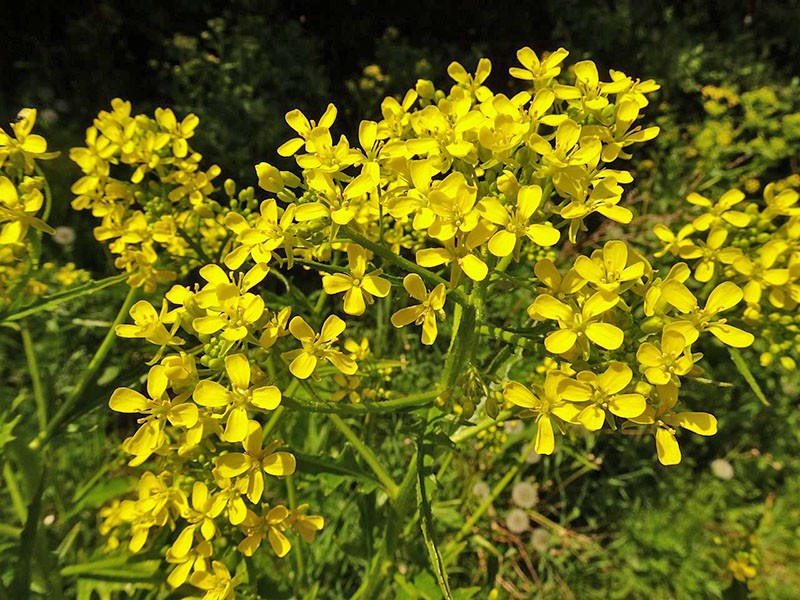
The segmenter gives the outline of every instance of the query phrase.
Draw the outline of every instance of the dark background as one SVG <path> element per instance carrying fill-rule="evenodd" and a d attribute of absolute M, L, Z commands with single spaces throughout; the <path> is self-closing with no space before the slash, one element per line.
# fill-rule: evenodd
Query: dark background
<path fill-rule="evenodd" d="M 173 106 L 181 113 L 196 112 L 202 119 L 194 144 L 229 174 L 253 182 L 252 164 L 275 156 L 272 149 L 289 135 L 281 116 L 296 106 L 317 116 L 331 100 L 340 108 L 340 130 L 354 131 L 359 118 L 377 117 L 380 96 L 401 94 L 423 76 L 445 86 L 445 69 L 450 60 L 460 60 L 471 70 L 479 56 L 491 57 L 495 67 L 489 84 L 500 91 L 510 84 L 506 69 L 515 62 L 515 49 L 528 44 L 538 51 L 567 47 L 575 60 L 591 56 L 602 69 L 612 67 L 643 78 L 655 78 L 665 84 L 660 97 L 691 119 L 697 108 L 690 98 L 700 83 L 713 83 L 735 72 L 751 78 L 753 84 L 796 76 L 800 55 L 795 28 L 800 16 L 800 2 L 690 0 L 682 2 L 544 0 L 540 2 L 442 2 L 418 4 L 397 1 L 291 2 L 244 0 L 217 2 L 207 0 L 69 1 L 11 3 L 2 13 L 4 26 L 0 44 L 0 115 L 5 123 L 23 106 L 37 106 L 42 113 L 39 121 L 54 144 L 65 148 L 79 142 L 92 117 L 115 97 L 132 100 L 135 112 L 149 112 L 158 105 Z M 384 78 L 363 84 L 363 68 L 378 63 Z"/>

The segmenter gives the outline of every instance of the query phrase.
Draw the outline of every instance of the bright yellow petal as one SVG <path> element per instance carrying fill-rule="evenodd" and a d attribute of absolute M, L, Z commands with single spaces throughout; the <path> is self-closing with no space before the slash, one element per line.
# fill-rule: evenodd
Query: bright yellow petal
<path fill-rule="evenodd" d="M 544 455 L 549 455 L 553 453 L 555 444 L 553 427 L 550 418 L 546 415 L 542 415 L 537 421 L 537 428 L 534 449 L 537 454 Z"/>
<path fill-rule="evenodd" d="M 286 476 L 295 473 L 296 463 L 295 457 L 291 453 L 285 452 L 276 452 L 264 458 L 262 462 L 262 467 L 265 472 L 274 476 Z"/>
<path fill-rule="evenodd" d="M 278 407 L 281 401 L 281 391 L 275 386 L 264 386 L 252 390 L 251 404 L 257 408 L 264 410 L 273 410 Z"/>
<path fill-rule="evenodd" d="M 624 340 L 624 334 L 622 330 L 615 326 L 607 323 L 590 323 L 585 330 L 587 337 L 594 343 L 603 348 L 610 350 L 614 350 L 620 347 Z"/>
<path fill-rule="evenodd" d="M 562 329 L 550 333 L 545 340 L 545 346 L 548 351 L 554 354 L 562 354 L 571 350 L 574 346 L 577 340 L 577 335 L 573 330 Z"/>
<path fill-rule="evenodd" d="M 249 360 L 244 354 L 236 354 L 225 357 L 225 362 L 226 372 L 233 388 L 243 390 L 247 389 L 250 384 L 251 372 Z"/>
<path fill-rule="evenodd" d="M 506 400 L 518 406 L 525 408 L 535 408 L 539 405 L 539 401 L 527 387 L 515 381 L 507 381 L 503 388 L 503 395 Z"/>
<path fill-rule="evenodd" d="M 677 441 L 673 433 L 666 429 L 658 427 L 655 434 L 655 439 L 658 458 L 660 463 L 666 466 L 677 464 L 681 462 L 681 452 Z"/>

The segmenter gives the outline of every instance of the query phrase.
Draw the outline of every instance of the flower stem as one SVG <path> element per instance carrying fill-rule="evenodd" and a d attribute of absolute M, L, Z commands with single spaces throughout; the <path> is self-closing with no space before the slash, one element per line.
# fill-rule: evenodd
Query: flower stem
<path fill-rule="evenodd" d="M 399 487 L 392 479 L 386 471 L 370 448 L 365 445 L 351 428 L 336 414 L 331 414 L 330 419 L 339 430 L 352 445 L 357 452 L 363 457 L 385 489 L 391 500 L 395 501 L 399 493 Z"/>
<path fill-rule="evenodd" d="M 31 378 L 34 397 L 36 405 L 39 428 L 41 434 L 47 429 L 47 407 L 37 359 L 29 329 L 25 325 L 21 325 L 20 330 L 25 354 Z"/>

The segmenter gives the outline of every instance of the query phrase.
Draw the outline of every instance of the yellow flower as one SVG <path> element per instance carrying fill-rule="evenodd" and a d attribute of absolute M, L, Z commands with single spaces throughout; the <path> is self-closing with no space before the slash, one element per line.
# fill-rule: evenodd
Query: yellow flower
<path fill-rule="evenodd" d="M 264 300 L 260 297 L 247 291 L 264 279 L 270 269 L 262 263 L 258 263 L 241 278 L 238 285 L 232 281 L 218 265 L 210 264 L 200 269 L 200 275 L 208 282 L 195 297 L 197 306 L 207 311 L 208 315 L 193 319 L 192 325 L 199 334 L 214 334 L 221 330 L 223 339 L 233 342 L 244 339 L 264 313 Z"/>
<path fill-rule="evenodd" d="M 173 426 L 189 429 L 198 422 L 198 408 L 193 402 L 187 402 L 188 394 L 180 394 L 171 399 L 167 391 L 168 381 L 165 368 L 159 364 L 150 369 L 147 380 L 148 398 L 133 389 L 124 387 L 116 389 L 109 401 L 110 408 L 115 411 L 125 413 L 136 413 L 149 415 L 139 420 L 141 426 L 134 435 L 127 439 L 124 444 L 125 450 L 136 457 L 130 463 L 132 467 L 141 464 L 154 452 L 167 442 L 164 432 L 164 421 L 168 420 Z"/>
<path fill-rule="evenodd" d="M 187 581 L 192 570 L 199 572 L 208 571 L 209 567 L 208 561 L 214 553 L 210 542 L 204 540 L 184 555 L 177 557 L 171 548 L 167 550 L 166 557 L 166 562 L 170 564 L 177 564 L 167 577 L 167 583 L 174 589 L 179 587 Z"/>
<path fill-rule="evenodd" d="M 692 224 L 697 231 L 705 231 L 711 228 L 723 227 L 727 224 L 740 228 L 746 227 L 751 222 L 751 217 L 746 213 L 731 209 L 745 198 L 744 193 L 736 189 L 731 189 L 723 194 L 716 203 L 701 195 L 696 193 L 689 194 L 686 199 L 690 203 L 704 208 L 708 211 L 693 220 Z"/>
<path fill-rule="evenodd" d="M 241 525 L 246 537 L 236 548 L 245 556 L 252 556 L 258 549 L 262 541 L 266 537 L 276 555 L 281 558 L 287 554 L 291 548 L 291 544 L 284 533 L 290 513 L 286 507 L 280 505 L 272 508 L 264 515 L 256 515 L 252 510 L 248 510 L 246 518 Z"/>
<path fill-rule="evenodd" d="M 341 273 L 324 275 L 322 279 L 323 289 L 329 294 L 345 293 L 344 300 L 344 311 L 349 315 L 360 316 L 365 312 L 366 306 L 374 301 L 372 296 L 387 297 L 392 286 L 387 280 L 380 278 L 381 270 L 377 269 L 366 275 L 368 260 L 366 250 L 354 244 L 349 244 L 347 252 L 350 271 L 349 275 Z"/>
<path fill-rule="evenodd" d="M 317 515 L 307 515 L 303 512 L 308 508 L 308 504 L 302 504 L 292 511 L 286 521 L 294 533 L 301 535 L 306 542 L 311 544 L 315 539 L 316 533 L 324 527 L 324 517 Z"/>
<path fill-rule="evenodd" d="M 515 381 L 506 381 L 503 387 L 503 395 L 506 401 L 529 410 L 536 416 L 537 430 L 534 449 L 536 453 L 548 455 L 553 453 L 555 445 L 552 418 L 556 417 L 567 422 L 573 422 L 580 411 L 572 404 L 564 401 L 563 392 L 563 385 L 566 379 L 562 372 L 554 371 L 549 371 L 546 376 L 544 386 L 540 388 L 534 388 L 535 394 L 525 386 Z"/>
<path fill-rule="evenodd" d="M 329 104 L 325 112 L 320 119 L 318 125 L 315 121 L 310 121 L 302 112 L 296 109 L 287 113 L 285 117 L 287 124 L 295 131 L 299 134 L 299 137 L 293 138 L 284 143 L 278 148 L 278 152 L 281 156 L 288 157 L 294 155 L 301 147 L 306 146 L 307 151 L 313 152 L 313 147 L 309 148 L 308 142 L 315 128 L 329 129 L 333 124 L 337 115 L 337 110 L 333 104 Z"/>
<path fill-rule="evenodd" d="M 200 481 L 195 481 L 193 485 L 190 503 L 185 506 L 180 516 L 190 524 L 182 530 L 169 550 L 175 558 L 185 557 L 192 550 L 195 531 L 199 530 L 204 540 L 209 541 L 216 535 L 217 529 L 214 519 L 221 513 L 225 506 L 224 498 L 210 495 L 206 484 Z"/>
<path fill-rule="evenodd" d="M 260 502 L 264 489 L 264 472 L 275 477 L 283 477 L 294 473 L 296 465 L 295 458 L 290 452 L 276 451 L 283 444 L 283 440 L 277 440 L 262 449 L 262 428 L 260 424 L 251 420 L 248 425 L 248 433 L 242 443 L 245 452 L 224 454 L 216 459 L 216 469 L 220 476 L 226 478 L 234 478 L 244 475 L 247 482 L 247 489 L 246 496 L 254 504 Z"/>
<path fill-rule="evenodd" d="M 202 600 L 234 600 L 236 596 L 235 589 L 237 578 L 232 577 L 227 567 L 222 563 L 218 561 L 212 561 L 212 570 L 195 571 L 191 576 L 189 580 L 191 585 L 205 591 Z"/>
<path fill-rule="evenodd" d="M 682 249 L 692 245 L 691 240 L 687 239 L 695 230 L 691 224 L 686 224 L 675 234 L 665 225 L 658 223 L 653 228 L 653 232 L 664 245 L 662 250 L 653 254 L 656 259 L 664 256 L 668 253 L 676 256 L 680 255 Z"/>
<path fill-rule="evenodd" d="M 436 317 L 444 319 L 444 307 L 446 299 L 446 288 L 444 284 L 438 284 L 429 294 L 421 277 L 413 272 L 404 278 L 403 285 L 412 298 L 418 300 L 420 304 L 400 309 L 392 315 L 391 320 L 394 327 L 401 328 L 413 322 L 422 326 L 422 343 L 426 345 L 432 345 L 435 341 L 438 333 Z"/>
<path fill-rule="evenodd" d="M 251 370 L 249 361 L 243 353 L 225 357 L 225 368 L 231 387 L 231 391 L 214 381 L 206 380 L 200 381 L 194 391 L 193 396 L 196 403 L 202 406 L 212 408 L 225 408 L 226 427 L 223 439 L 230 442 L 241 442 L 248 433 L 248 409 L 267 411 L 275 410 L 281 402 L 281 391 L 273 385 L 259 386 L 251 389 Z"/>
<path fill-rule="evenodd" d="M 351 375 L 357 371 L 357 365 L 353 359 L 332 347 L 345 328 L 345 323 L 338 316 L 330 315 L 323 324 L 319 334 L 315 333 L 302 317 L 297 316 L 293 318 L 289 325 L 289 330 L 294 337 L 302 343 L 302 349 L 290 351 L 282 354 L 283 359 L 291 361 L 289 368 L 292 374 L 299 379 L 306 379 L 311 376 L 320 360 L 327 360 L 343 373 Z"/>
<path fill-rule="evenodd" d="M 491 62 L 485 58 L 481 58 L 478 63 L 475 75 L 470 75 L 460 63 L 456 62 L 452 62 L 447 69 L 448 74 L 458 85 L 474 95 L 478 102 L 484 102 L 492 98 L 492 93 L 487 87 L 482 85 L 491 73 Z"/>
<path fill-rule="evenodd" d="M 37 117 L 37 110 L 32 108 L 24 108 L 18 112 L 19 121 L 10 125 L 15 137 L 10 136 L 0 127 L 0 168 L 3 168 L 8 159 L 13 166 L 20 169 L 25 173 L 29 174 L 34 170 L 34 160 L 46 160 L 56 157 L 58 153 L 47 153 L 47 142 L 41 135 L 31 133 Z"/>
<path fill-rule="evenodd" d="M 159 314 L 148 301 L 142 300 L 135 303 L 129 311 L 130 316 L 134 319 L 134 324 L 123 324 L 116 326 L 115 331 L 116 335 L 123 338 L 142 338 L 153 344 L 160 346 L 184 344 L 184 340 L 174 335 L 163 324 L 168 321 L 167 304 L 165 299 L 162 304 L 162 309 Z"/>
<path fill-rule="evenodd" d="M 568 55 L 569 53 L 566 49 L 561 48 L 544 56 L 541 60 L 531 48 L 527 46 L 517 51 L 516 55 L 523 68 L 513 67 L 509 69 L 509 74 L 513 77 L 519 79 L 533 82 L 535 88 L 539 89 L 546 86 L 549 82 L 560 74 L 561 70 L 560 65 Z"/>
<path fill-rule="evenodd" d="M 516 206 L 512 208 L 503 205 L 495 198 L 485 198 L 481 201 L 479 209 L 484 218 L 501 227 L 489 240 L 488 249 L 495 256 L 504 257 L 515 253 L 515 257 L 519 259 L 520 240 L 525 237 L 540 246 L 549 247 L 557 243 L 560 237 L 560 232 L 549 223 L 530 223 L 531 218 L 541 205 L 542 197 L 542 189 L 539 185 L 523 186 L 518 189 Z"/>
<path fill-rule="evenodd" d="M 678 331 L 666 329 L 662 333 L 660 348 L 649 342 L 643 343 L 637 351 L 637 358 L 647 379 L 650 383 L 663 385 L 671 381 L 678 383 L 678 377 L 688 374 L 694 366 L 694 361 L 699 359 L 702 355 L 692 355 L 691 349 L 683 335 Z"/>
<path fill-rule="evenodd" d="M 762 247 L 757 260 L 752 260 L 746 256 L 741 256 L 733 262 L 733 266 L 736 271 L 748 279 L 743 289 L 744 301 L 751 305 L 758 304 L 764 291 L 775 287 L 780 287 L 789 283 L 790 275 L 790 270 L 786 268 L 772 268 L 780 255 L 782 243 L 776 240 L 775 242 L 769 242 Z M 781 303 L 781 299 L 772 293 L 770 300 L 777 306 Z"/>
<path fill-rule="evenodd" d="M 169 133 L 172 140 L 172 152 L 176 157 L 181 158 L 187 156 L 189 149 L 188 144 L 186 140 L 194 135 L 194 131 L 199 123 L 199 118 L 195 115 L 190 113 L 179 123 L 171 109 L 167 109 L 157 108 L 155 112 L 155 118 L 158 124 Z"/>
<path fill-rule="evenodd" d="M 623 241 L 613 240 L 606 243 L 601 251 L 595 251 L 591 258 L 584 256 L 577 257 L 574 264 L 575 271 L 596 289 L 618 295 L 623 284 L 638 281 L 650 267 L 643 259 L 637 260 L 636 256 L 630 257 L 628 247 Z"/>
<path fill-rule="evenodd" d="M 20 197 L 14 184 L 6 177 L 0 175 L 0 223 L 2 227 L 0 231 L 0 244 L 14 244 L 22 242 L 26 235 L 29 227 L 33 227 L 43 232 L 51 234 L 55 233 L 55 229 L 34 215 L 42 208 L 43 196 L 39 190 L 34 190 Z"/>
<path fill-rule="evenodd" d="M 619 417 L 627 419 L 638 417 L 645 411 L 646 406 L 645 397 L 637 393 L 620 393 L 632 380 L 632 370 L 624 363 L 613 361 L 604 373 L 597 375 L 590 371 L 583 371 L 578 374 L 576 380 L 566 380 L 561 391 L 563 398 L 573 402 L 588 402 L 577 416 L 577 421 L 591 431 L 598 431 L 603 425 L 608 411 Z"/>
<path fill-rule="evenodd" d="M 538 296 L 528 310 L 530 318 L 539 317 L 559 322 L 559 330 L 550 333 L 545 340 L 545 349 L 554 354 L 567 354 L 577 346 L 585 357 L 589 352 L 588 340 L 607 350 L 615 350 L 621 346 L 624 339 L 623 331 L 610 323 L 600 322 L 598 318 L 616 305 L 619 299 L 616 295 L 601 292 L 597 292 L 583 302 L 579 309 L 558 300 L 552 296 L 544 294 Z"/>
<path fill-rule="evenodd" d="M 272 259 L 273 251 L 283 246 L 289 259 L 293 256 L 291 249 L 291 236 L 290 231 L 297 207 L 293 204 L 288 206 L 281 214 L 275 200 L 265 200 L 260 207 L 260 214 L 252 226 L 246 219 L 239 214 L 234 212 L 228 213 L 225 218 L 225 224 L 236 236 L 236 245 L 224 258 L 225 265 L 231 269 L 238 269 L 249 256 L 257 263 L 269 263 Z"/>
<path fill-rule="evenodd" d="M 444 248 L 424 248 L 416 252 L 416 261 L 418 265 L 428 268 L 442 265 L 453 264 L 450 281 L 451 289 L 459 282 L 461 271 L 474 281 L 483 281 L 488 273 L 488 266 L 474 251 L 486 241 L 492 233 L 482 223 L 478 226 L 467 234 L 458 235 L 444 243 Z"/>
<path fill-rule="evenodd" d="M 699 435 L 708 436 L 714 435 L 717 431 L 717 420 L 712 414 L 701 412 L 673 412 L 677 399 L 678 387 L 673 382 L 656 386 L 659 402 L 657 409 L 649 405 L 640 416 L 629 419 L 636 423 L 655 426 L 654 434 L 658 459 L 660 463 L 666 466 L 677 464 L 681 462 L 681 452 L 676 436 L 676 428 L 681 427 Z"/>
<path fill-rule="evenodd" d="M 744 296 L 742 290 L 732 282 L 722 282 L 709 295 L 703 309 L 699 308 L 697 300 L 685 285 L 676 280 L 670 280 L 662 286 L 662 295 L 665 301 L 674 307 L 686 316 L 669 323 L 665 328 L 682 334 L 688 344 L 692 344 L 698 339 L 700 331 L 708 331 L 725 344 L 738 348 L 749 347 L 755 339 L 752 334 L 727 324 L 726 319 L 713 320 L 718 313 L 728 310 L 740 302 Z"/>
<path fill-rule="evenodd" d="M 728 231 L 720 227 L 710 230 L 705 243 L 699 240 L 698 244 L 690 243 L 680 248 L 680 257 L 686 259 L 702 259 L 696 264 L 694 275 L 696 280 L 702 283 L 709 282 L 714 275 L 717 263 L 730 264 L 736 261 L 741 255 L 741 250 L 737 248 L 727 248 L 723 247 L 728 236 Z"/>

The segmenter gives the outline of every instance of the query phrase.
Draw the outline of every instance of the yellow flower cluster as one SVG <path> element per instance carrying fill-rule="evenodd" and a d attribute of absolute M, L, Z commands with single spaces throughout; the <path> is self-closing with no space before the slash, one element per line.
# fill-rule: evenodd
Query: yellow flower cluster
<path fill-rule="evenodd" d="M 75 197 L 71 205 L 77 210 L 90 210 L 102 223 L 93 231 L 96 239 L 110 243 L 110 249 L 117 257 L 114 265 L 130 274 L 128 284 L 152 293 L 159 283 L 175 280 L 178 272 L 185 273 L 193 266 L 210 261 L 221 246 L 225 231 L 219 216 L 220 206 L 208 196 L 214 191 L 213 181 L 221 171 L 215 164 L 206 170 L 201 169 L 202 156 L 188 145 L 200 120 L 192 113 L 179 122 L 171 109 L 157 109 L 154 118 L 143 115 L 132 115 L 131 103 L 116 99 L 111 102 L 111 111 L 102 111 L 87 130 L 85 147 L 73 148 L 69 156 L 85 174 L 71 186 Z"/>
<path fill-rule="evenodd" d="M 742 287 L 744 303 L 742 314 L 744 322 L 760 331 L 760 342 L 766 346 L 761 355 L 762 365 L 767 366 L 776 358 L 785 370 L 794 370 L 800 347 L 800 318 L 796 315 L 800 299 L 800 209 L 798 192 L 785 182 L 774 182 L 764 188 L 762 202 L 744 202 L 746 194 L 736 189 L 728 190 L 715 201 L 696 193 L 689 194 L 687 201 L 703 211 L 675 234 L 663 224 L 655 225 L 654 232 L 664 245 L 661 255 L 668 253 L 688 261 L 692 266 L 694 279 L 703 284 L 723 279 L 735 282 Z"/>
<path fill-rule="evenodd" d="M 39 240 L 30 234 L 32 230 L 51 234 L 56 231 L 45 222 L 50 209 L 49 196 L 46 181 L 39 170 L 36 161 L 54 158 L 58 154 L 47 152 L 47 141 L 40 135 L 31 133 L 36 121 L 37 113 L 36 109 L 27 108 L 20 110 L 17 122 L 10 124 L 11 136 L 0 127 L 0 308 L 23 295 L 41 293 L 45 285 L 27 276 L 38 259 L 38 252 L 31 253 L 34 244 Z"/>
<path fill-rule="evenodd" d="M 447 92 L 422 79 L 402 99 L 386 98 L 381 105 L 382 119 L 360 123 L 357 144 L 331 133 L 338 113 L 332 104 L 316 122 L 295 109 L 285 116 L 295 135 L 277 151 L 296 160 L 301 177 L 263 162 L 256 167 L 260 187 L 270 195 L 259 202 L 251 189 L 233 200 L 232 183 L 225 183 L 231 206 L 226 212 L 210 198 L 215 168 L 203 173 L 186 142 L 198 122 L 189 116 L 180 125 L 170 111 L 157 111 L 155 119 L 130 116 L 130 105 L 119 100 L 90 127 L 86 147 L 72 152 L 86 174 L 74 187 L 76 208 L 89 208 L 104 221 L 96 235 L 108 239 L 134 284 L 150 289 L 176 276 L 157 267 L 157 244 L 171 255 L 205 263 L 199 271 L 201 284 L 172 286 L 159 309 L 143 299 L 130 310 L 134 323 L 117 327 L 118 336 L 145 339 L 156 347 L 144 394 L 124 387 L 116 391 L 109 402 L 113 410 L 140 415 L 138 429 L 123 443 L 133 465 L 154 462 L 140 480 L 137 497 L 105 507 L 103 528 L 114 545 L 125 534 L 132 552 L 143 549 L 152 529 L 170 529 L 170 585 L 189 583 L 206 591 L 205 599 L 230 598 L 243 574 L 233 575 L 219 555 L 218 537 L 237 538 L 239 554 L 250 557 L 265 537 L 279 557 L 289 552 L 288 530 L 312 541 L 323 519 L 282 505 L 276 480 L 295 473 L 296 459 L 272 433 L 278 411 L 303 404 L 300 395 L 314 403 L 361 402 L 365 412 L 382 404 L 361 391 L 360 368 L 367 360 L 368 344 L 338 346 L 347 324 L 338 315 L 325 313 L 326 295 L 341 297 L 343 313 L 364 319 L 373 303 L 391 308 L 394 327 L 420 326 L 423 346 L 436 344 L 440 322 L 452 315 L 453 328 L 439 399 L 465 397 L 472 413 L 474 394 L 499 396 L 537 419 L 536 453 L 553 453 L 556 428 L 636 427 L 654 434 L 658 457 L 664 465 L 680 462 L 676 428 L 711 436 L 717 423 L 710 413 L 686 410 L 677 402 L 682 379 L 700 374 L 693 346 L 706 333 L 735 348 L 750 346 L 754 336 L 728 322 L 725 313 L 741 302 L 744 291 L 725 280 L 707 294 L 692 291 L 690 268 L 681 261 L 660 277 L 646 258 L 622 241 L 612 240 L 590 255 L 579 255 L 564 273 L 545 253 L 562 241 L 576 242 L 593 215 L 626 225 L 634 215 L 623 203 L 623 186 L 634 179 L 628 171 L 610 168 L 615 161 L 630 158 L 630 146 L 655 138 L 659 129 L 636 124 L 656 85 L 612 70 L 604 82 L 592 61 L 580 61 L 562 78 L 563 48 L 543 57 L 524 47 L 511 73 L 528 87 L 510 98 L 485 86 L 492 64 L 482 58 L 473 74 L 455 62 L 447 70 L 454 83 Z M 482 373 L 475 356 L 484 336 L 537 351 L 530 359 L 547 366 L 541 385 L 530 387 L 494 372 Z M 528 302 L 528 339 L 490 324 L 491 288 L 505 282 Z M 269 284 L 296 266 L 318 273 L 322 291 L 306 316 L 293 315 L 304 306 L 268 292 Z M 741 220 L 734 211 L 717 207 L 694 228 L 718 231 Z M 109 177 L 112 163 L 131 167 L 126 181 Z M 532 282 L 525 261 L 538 255 Z"/>
<path fill-rule="evenodd" d="M 709 333 L 727 345 L 738 348 L 746 347 L 753 343 L 753 335 L 731 325 L 720 314 L 738 305 L 742 298 L 742 290 L 730 282 L 724 282 L 712 290 L 703 306 L 685 284 L 691 272 L 685 263 L 676 263 L 664 278 L 660 278 L 647 260 L 621 241 L 613 240 L 588 256 L 578 256 L 569 270 L 562 275 L 550 260 L 540 260 L 533 269 L 542 287 L 527 312 L 533 321 L 557 324 L 557 328 L 548 331 L 544 340 L 545 349 L 563 361 L 548 370 L 543 386 L 531 390 L 513 380 L 504 385 L 505 400 L 531 411 L 536 417 L 538 425 L 535 450 L 540 454 L 551 454 L 554 449 L 554 426 L 577 425 L 593 432 L 620 419 L 625 427 L 643 426 L 654 433 L 659 460 L 664 464 L 680 463 L 681 455 L 674 429 L 681 427 L 702 435 L 713 435 L 716 431 L 716 420 L 708 413 L 680 410 L 678 396 L 682 378 L 700 374 L 695 364 L 703 355 L 691 351 L 702 333 Z M 624 361 L 635 354 L 638 374 Z"/>

